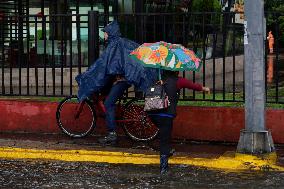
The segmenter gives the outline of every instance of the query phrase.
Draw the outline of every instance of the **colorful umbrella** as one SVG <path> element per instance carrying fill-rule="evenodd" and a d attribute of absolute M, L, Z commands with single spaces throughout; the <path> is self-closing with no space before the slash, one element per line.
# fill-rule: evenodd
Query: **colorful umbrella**
<path fill-rule="evenodd" d="M 198 71 L 201 66 L 201 61 L 192 50 L 190 50 L 181 45 L 177 44 L 172 44 L 161 41 L 154 43 L 145 43 L 140 46 L 136 49 L 131 52 L 130 55 L 132 58 L 144 64 L 145 67 L 157 68 L 175 71 Z"/>

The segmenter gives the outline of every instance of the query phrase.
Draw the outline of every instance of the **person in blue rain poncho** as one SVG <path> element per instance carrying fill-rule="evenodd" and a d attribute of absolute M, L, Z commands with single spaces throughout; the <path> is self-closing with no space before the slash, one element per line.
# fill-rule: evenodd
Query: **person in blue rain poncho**
<path fill-rule="evenodd" d="M 87 71 L 77 76 L 76 80 L 79 86 L 78 95 L 79 100 L 81 101 L 91 96 L 95 92 L 99 92 L 111 81 L 113 83 L 107 96 L 104 102 L 106 110 L 106 122 L 108 133 L 105 137 L 99 139 L 99 142 L 103 144 L 115 144 L 117 141 L 115 114 L 115 103 L 123 94 L 126 89 L 133 85 L 137 88 L 144 91 L 156 81 L 157 75 L 157 69 L 146 68 L 129 57 L 129 53 L 140 45 L 128 39 L 121 37 L 118 21 L 113 21 L 103 29 L 105 40 L 107 40 L 107 46 L 105 50 L 101 55 Z"/>

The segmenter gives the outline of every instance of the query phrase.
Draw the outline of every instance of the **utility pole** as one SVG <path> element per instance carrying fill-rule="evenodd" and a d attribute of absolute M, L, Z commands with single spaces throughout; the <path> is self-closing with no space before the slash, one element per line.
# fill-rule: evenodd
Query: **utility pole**
<path fill-rule="evenodd" d="M 265 32 L 264 4 L 264 0 L 245 0 L 245 9 L 244 33 L 245 77 L 245 129 L 241 131 L 240 137 L 237 149 L 237 152 L 252 154 L 260 154 L 273 152 L 275 150 L 271 134 L 266 128 L 265 119 L 265 104 L 266 100 L 265 85 L 265 74 L 264 53 L 265 51 L 264 46 Z"/>

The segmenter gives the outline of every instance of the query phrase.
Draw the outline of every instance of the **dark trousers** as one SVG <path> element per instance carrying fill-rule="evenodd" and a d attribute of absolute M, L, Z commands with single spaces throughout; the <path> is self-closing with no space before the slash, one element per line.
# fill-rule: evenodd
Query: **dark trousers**
<path fill-rule="evenodd" d="M 160 148 L 160 155 L 169 155 L 171 148 L 171 138 L 173 123 L 173 118 L 164 116 L 154 115 L 150 115 L 150 117 L 153 122 L 159 129 Z"/>
<path fill-rule="evenodd" d="M 116 127 L 115 114 L 116 101 L 122 96 L 125 90 L 131 86 L 125 81 L 120 81 L 118 82 L 112 86 L 110 91 L 104 102 L 104 103 L 106 110 L 106 122 L 108 131 L 111 132 L 115 131 Z"/>

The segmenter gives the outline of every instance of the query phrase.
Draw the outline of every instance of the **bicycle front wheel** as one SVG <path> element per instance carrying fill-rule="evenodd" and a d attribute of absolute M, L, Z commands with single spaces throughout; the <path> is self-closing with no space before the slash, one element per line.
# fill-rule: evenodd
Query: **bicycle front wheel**
<path fill-rule="evenodd" d="M 62 100 L 59 104 L 57 108 L 56 117 L 58 126 L 63 132 L 65 134 L 71 137 L 76 138 L 80 138 L 85 136 L 92 132 L 96 125 L 95 123 L 96 117 L 95 111 L 93 107 L 91 102 L 88 100 L 84 100 L 83 102 L 79 102 L 79 100 L 77 96 L 69 96 Z"/>
<path fill-rule="evenodd" d="M 151 120 L 148 116 L 146 112 L 145 113 L 143 104 L 136 99 L 133 99 L 128 102 L 125 105 L 123 109 L 122 117 L 124 121 L 123 125 L 122 125 L 125 132 L 132 140 L 141 141 L 148 141 L 152 140 L 156 138 L 158 133 L 158 129 Z"/>

